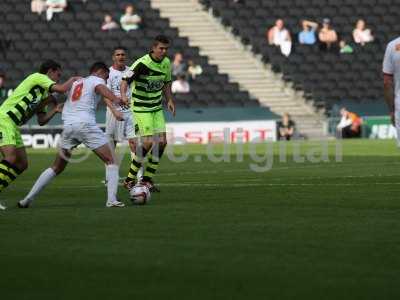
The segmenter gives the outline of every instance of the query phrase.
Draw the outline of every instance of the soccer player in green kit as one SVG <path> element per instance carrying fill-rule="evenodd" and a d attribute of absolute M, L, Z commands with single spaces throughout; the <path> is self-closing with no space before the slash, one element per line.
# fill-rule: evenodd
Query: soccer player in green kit
<path fill-rule="evenodd" d="M 40 67 L 39 72 L 30 75 L 22 81 L 14 91 L 3 103 L 0 107 L 0 149 L 3 159 L 0 163 L 0 193 L 23 172 L 27 169 L 28 165 L 27 156 L 21 135 L 19 127 L 23 125 L 36 114 L 39 125 L 43 126 L 57 114 L 62 111 L 62 105 L 57 105 L 55 98 L 50 95 L 54 92 L 63 93 L 68 91 L 74 81 L 80 77 L 72 77 L 63 84 L 55 83 L 61 78 L 61 67 L 56 61 L 48 60 L 43 63 Z M 46 113 L 46 106 L 51 103 L 54 104 L 54 108 Z M 0 210 L 4 210 L 6 207 L 0 204 Z"/>
<path fill-rule="evenodd" d="M 126 72 L 121 83 L 121 95 L 123 102 L 129 103 L 125 95 L 129 84 L 132 92 L 131 108 L 134 115 L 136 133 L 140 138 L 140 143 L 141 147 L 137 147 L 137 152 L 132 154 L 132 160 L 129 172 L 124 184 L 129 190 L 135 183 L 137 174 L 142 164 L 144 158 L 147 154 L 148 159 L 141 183 L 147 185 L 151 191 L 159 191 L 155 187 L 152 180 L 158 168 L 160 160 L 167 144 L 165 119 L 162 104 L 162 96 L 164 95 L 167 101 L 167 108 L 175 117 L 175 105 L 171 90 L 171 63 L 169 59 L 166 55 L 170 44 L 168 38 L 164 36 L 157 36 L 154 40 L 150 53 L 145 55 L 134 62 L 129 71 Z"/>

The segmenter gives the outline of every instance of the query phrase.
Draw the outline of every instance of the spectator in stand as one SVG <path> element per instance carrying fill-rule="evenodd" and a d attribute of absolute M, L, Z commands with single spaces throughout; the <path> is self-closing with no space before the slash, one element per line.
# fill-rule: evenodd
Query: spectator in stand
<path fill-rule="evenodd" d="M 334 47 L 338 40 L 338 38 L 337 34 L 335 30 L 331 28 L 331 24 L 330 19 L 326 18 L 324 19 L 323 20 L 322 27 L 319 33 L 319 40 L 321 44 L 321 49 L 324 50 L 330 50 Z"/>
<path fill-rule="evenodd" d="M 31 3 L 31 11 L 34 13 L 38 13 L 36 14 L 42 15 L 40 14 L 46 10 L 46 1 L 44 0 L 32 0 Z"/>
<path fill-rule="evenodd" d="M 277 19 L 274 26 L 268 30 L 267 35 L 268 44 L 273 45 L 280 47 L 280 49 L 283 55 L 288 56 L 289 56 L 291 52 L 292 42 L 291 38 L 290 33 L 284 26 L 284 23 L 282 19 Z"/>
<path fill-rule="evenodd" d="M 340 54 L 352 54 L 353 52 L 353 48 L 348 44 L 347 43 L 345 40 L 341 40 L 339 44 L 340 50 Z"/>
<path fill-rule="evenodd" d="M 355 113 L 349 111 L 344 107 L 340 109 L 341 119 L 337 127 L 337 133 L 338 137 L 347 138 L 352 138 L 361 137 L 361 129 L 362 119 Z"/>
<path fill-rule="evenodd" d="M 353 38 L 355 42 L 355 43 L 360 44 L 363 46 L 367 43 L 372 42 L 374 39 L 370 29 L 366 28 L 365 20 L 359 19 L 356 24 L 355 28 L 353 31 Z"/>
<path fill-rule="evenodd" d="M 125 10 L 125 14 L 121 16 L 120 21 L 120 22 L 122 29 L 126 31 L 135 30 L 139 29 L 139 27 L 142 21 L 141 17 L 137 14 L 135 13 L 135 9 L 133 5 L 132 6 L 131 4 L 126 6 Z"/>
<path fill-rule="evenodd" d="M 175 52 L 174 59 L 172 65 L 172 74 L 173 76 L 177 76 L 181 74 L 186 74 L 187 72 L 187 66 L 185 62 L 184 63 L 183 55 L 181 52 L 177 52 L 176 54 Z"/>
<path fill-rule="evenodd" d="M 188 63 L 188 68 L 187 72 L 190 80 L 195 80 L 197 76 L 202 74 L 203 70 L 201 66 L 197 64 L 192 60 L 189 60 Z"/>
<path fill-rule="evenodd" d="M 173 82 L 171 88 L 172 93 L 189 93 L 190 91 L 190 87 L 189 83 L 185 78 L 185 74 L 178 74 L 177 79 L 174 81 Z"/>
<path fill-rule="evenodd" d="M 315 22 L 304 20 L 302 21 L 302 26 L 303 30 L 299 33 L 298 38 L 300 44 L 312 45 L 316 43 L 316 31 L 319 25 Z"/>
<path fill-rule="evenodd" d="M 278 128 L 278 139 L 281 140 L 291 140 L 295 132 L 295 122 L 292 120 L 291 119 L 289 114 L 288 113 L 284 113 L 282 117 L 282 120 L 278 122 L 277 126 Z"/>
<path fill-rule="evenodd" d="M 12 92 L 12 89 L 9 89 L 5 87 L 5 83 L 6 77 L 4 74 L 0 73 L 0 104 L 10 96 Z"/>
<path fill-rule="evenodd" d="M 47 8 L 46 13 L 46 17 L 47 21 L 50 21 L 53 17 L 54 13 L 60 13 L 64 11 L 67 7 L 67 1 L 65 0 L 47 0 L 46 3 Z"/>
<path fill-rule="evenodd" d="M 101 27 L 101 30 L 106 31 L 116 29 L 120 28 L 119 27 L 119 25 L 115 22 L 110 14 L 106 14 L 104 17 L 104 21 Z"/>

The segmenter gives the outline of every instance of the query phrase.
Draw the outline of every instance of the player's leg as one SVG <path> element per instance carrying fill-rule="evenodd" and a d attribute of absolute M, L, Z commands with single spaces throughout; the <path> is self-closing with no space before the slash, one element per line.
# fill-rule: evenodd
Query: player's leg
<path fill-rule="evenodd" d="M 147 154 L 151 149 L 153 142 L 152 136 L 153 134 L 153 125 L 152 117 L 151 113 L 135 113 L 135 133 L 138 137 L 134 152 L 131 153 L 131 163 L 129 171 L 124 183 L 125 187 L 129 189 L 134 185 L 137 180 L 139 171 L 142 166 L 143 161 Z"/>
<path fill-rule="evenodd" d="M 34 184 L 30 191 L 23 200 L 18 202 L 18 207 L 23 208 L 28 208 L 33 202 L 36 197 L 46 186 L 50 184 L 53 179 L 64 171 L 66 167 L 71 156 L 71 151 L 66 149 L 60 149 L 52 166 L 43 171 Z"/>
<path fill-rule="evenodd" d="M 0 193 L 15 180 L 28 166 L 28 162 L 26 153 L 20 133 L 18 128 L 13 124 L 6 118 L 0 118 L 0 152 L 3 158 L 0 162 Z M 6 207 L 2 206 L 3 210 Z"/>
<path fill-rule="evenodd" d="M 115 148 L 117 144 L 116 135 L 116 124 L 117 120 L 116 119 L 109 108 L 107 106 L 106 114 L 105 133 L 111 147 Z M 102 182 L 107 186 L 107 179 L 106 179 Z M 107 165 L 105 165 L 105 173 L 107 173 Z"/>
<path fill-rule="evenodd" d="M 152 186 L 153 191 L 158 191 L 158 189 L 154 187 L 153 178 L 158 168 L 165 149 L 167 145 L 166 130 L 165 121 L 163 111 L 159 111 L 154 113 L 153 114 L 153 126 L 154 130 L 153 143 L 152 151 L 148 155 L 148 160 L 145 171 L 143 177 L 143 181 L 150 183 L 150 186 Z"/>
<path fill-rule="evenodd" d="M 106 207 L 122 207 L 125 205 L 123 203 L 118 201 L 117 198 L 118 185 L 119 175 L 118 171 L 119 169 L 116 163 L 116 159 L 115 154 L 112 148 L 109 144 L 106 136 L 99 127 L 95 124 L 86 124 L 82 131 L 83 131 L 83 143 L 90 149 L 105 163 L 106 167 L 107 196 Z"/>
<path fill-rule="evenodd" d="M 97 148 L 92 151 L 105 163 L 106 167 L 107 196 L 107 200 L 106 207 L 122 207 L 125 205 L 117 200 L 117 196 L 119 176 L 119 169 L 117 164 L 115 164 L 115 157 L 111 148 L 108 143 L 103 145 Z"/>

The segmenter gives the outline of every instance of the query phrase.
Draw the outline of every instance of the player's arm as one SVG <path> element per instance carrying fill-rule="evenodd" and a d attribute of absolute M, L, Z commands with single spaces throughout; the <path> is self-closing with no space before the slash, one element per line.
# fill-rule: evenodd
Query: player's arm
<path fill-rule="evenodd" d="M 121 103 L 121 99 L 113 94 L 111 90 L 105 85 L 104 84 L 100 84 L 95 87 L 95 92 L 108 100 L 113 102 L 113 103 L 117 104 Z"/>
<path fill-rule="evenodd" d="M 129 87 L 132 82 L 138 79 L 139 79 L 140 75 L 144 73 L 146 70 L 146 66 L 141 62 L 140 62 L 132 68 L 125 72 L 122 78 L 120 86 L 120 92 L 122 101 L 122 105 L 129 106 L 129 100 L 127 96 L 126 97 L 127 93 Z"/>
<path fill-rule="evenodd" d="M 119 111 L 115 109 L 115 106 L 114 106 L 112 101 L 107 98 L 103 97 L 103 100 L 114 116 L 118 121 L 122 121 L 124 120 L 122 112 Z"/>
<path fill-rule="evenodd" d="M 395 125 L 394 118 L 394 113 L 395 109 L 394 102 L 394 90 L 393 75 L 391 74 L 387 74 L 383 73 L 384 81 L 384 98 L 389 110 L 389 112 L 391 119 L 393 125 Z"/>
<path fill-rule="evenodd" d="M 176 112 L 176 107 L 174 101 L 171 87 L 172 85 L 171 80 L 164 85 L 163 90 L 164 95 L 167 101 L 167 106 L 169 111 L 175 116 Z"/>
<path fill-rule="evenodd" d="M 55 92 L 60 93 L 66 93 L 71 87 L 74 82 L 82 78 L 80 77 L 75 76 L 70 78 L 67 81 L 61 84 L 55 84 L 50 87 L 50 91 L 51 93 Z"/>
<path fill-rule="evenodd" d="M 393 57 L 392 52 L 393 54 L 393 46 L 390 42 L 386 49 L 383 61 L 383 77 L 384 83 L 383 81 L 384 98 L 389 110 L 389 114 L 393 125 L 395 125 L 395 119 L 394 115 L 395 109 L 394 98 L 394 85 L 393 80 L 394 68 Z"/>
<path fill-rule="evenodd" d="M 36 115 L 37 115 L 38 124 L 41 126 L 43 126 L 47 124 L 57 113 L 61 113 L 63 108 L 63 104 L 62 103 L 58 104 L 54 97 L 50 95 L 49 98 L 48 102 L 52 103 L 53 107 L 49 112 L 47 112 L 44 110 L 39 111 Z"/>

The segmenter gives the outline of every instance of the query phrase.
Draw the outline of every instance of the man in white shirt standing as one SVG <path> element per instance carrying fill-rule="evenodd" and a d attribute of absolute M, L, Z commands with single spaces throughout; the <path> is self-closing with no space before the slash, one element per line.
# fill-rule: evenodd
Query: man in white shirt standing
<path fill-rule="evenodd" d="M 390 116 L 392 123 L 396 128 L 397 134 L 398 146 L 400 146 L 400 37 L 391 41 L 387 46 L 383 62 L 384 91 L 384 97 L 386 102 L 388 106 Z"/>
<path fill-rule="evenodd" d="M 17 204 L 21 208 L 27 208 L 44 187 L 48 185 L 55 177 L 62 173 L 67 165 L 72 154 L 72 150 L 79 145 L 83 144 L 90 149 L 107 165 L 106 169 L 107 185 L 107 198 L 106 207 L 124 207 L 123 203 L 118 201 L 116 196 L 118 187 L 118 167 L 115 163 L 113 150 L 110 146 L 106 136 L 96 123 L 96 117 L 95 113 L 98 102 L 104 97 L 116 103 L 121 102 L 121 99 L 114 95 L 106 86 L 106 81 L 109 75 L 109 68 L 102 62 L 97 62 L 92 65 L 90 69 L 90 76 L 80 79 L 73 84 L 69 92 L 68 97 L 63 109 L 62 118 L 64 125 L 61 141 L 61 147 L 52 166 L 44 171 L 37 180 L 28 195 Z"/>
<path fill-rule="evenodd" d="M 113 103 L 107 99 L 105 99 L 107 104 L 106 121 L 106 134 L 110 141 L 114 147 L 119 143 L 127 139 L 132 153 L 135 153 L 136 139 L 133 116 L 129 107 L 130 103 L 126 106 Z M 114 95 L 121 97 L 120 88 L 122 78 L 125 72 L 130 70 L 126 64 L 127 56 L 127 50 L 123 47 L 119 46 L 114 48 L 112 57 L 113 65 L 109 68 L 110 72 L 109 77 L 107 81 L 107 85 Z M 126 94 L 129 103 L 131 99 L 131 93 L 129 88 Z M 139 172 L 140 179 L 143 172 L 142 167 Z"/>

